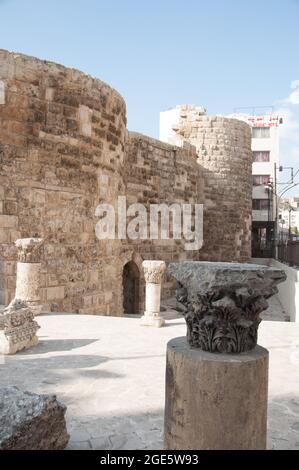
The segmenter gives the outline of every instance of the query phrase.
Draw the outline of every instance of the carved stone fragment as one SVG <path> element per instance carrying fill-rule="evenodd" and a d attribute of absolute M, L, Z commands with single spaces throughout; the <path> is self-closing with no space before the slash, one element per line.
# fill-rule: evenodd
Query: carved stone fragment
<path fill-rule="evenodd" d="M 0 312 L 0 354 L 5 354 L 10 355 L 22 350 L 35 346 L 38 342 L 38 338 L 36 334 L 37 330 L 40 328 L 36 321 L 34 321 L 34 313 L 22 300 L 14 299 L 9 305 L 9 306 Z"/>
<path fill-rule="evenodd" d="M 177 291 L 177 299 L 183 306 L 183 312 L 187 325 L 187 338 L 190 346 L 211 352 L 228 353 L 239 353 L 251 350 L 256 346 L 258 326 L 261 320 L 259 314 L 268 308 L 267 299 L 277 292 L 277 284 L 285 280 L 286 276 L 283 270 L 259 265 L 232 263 L 195 262 L 170 263 L 168 271 L 183 287 Z"/>
<path fill-rule="evenodd" d="M 68 442 L 69 438 L 66 427 L 65 417 L 66 407 L 58 401 L 54 395 L 40 395 L 20 390 L 16 387 L 5 387 L 0 389 L 0 450 L 61 450 L 65 448 Z"/>

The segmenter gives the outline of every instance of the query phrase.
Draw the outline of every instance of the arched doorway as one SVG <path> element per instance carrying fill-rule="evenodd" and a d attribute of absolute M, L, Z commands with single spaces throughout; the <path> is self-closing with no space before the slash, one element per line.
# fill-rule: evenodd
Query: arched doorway
<path fill-rule="evenodd" d="M 136 264 L 132 260 L 131 262 L 126 263 L 123 269 L 123 309 L 125 314 L 139 314 L 139 285 L 140 281 L 139 277 L 139 270 Z"/>

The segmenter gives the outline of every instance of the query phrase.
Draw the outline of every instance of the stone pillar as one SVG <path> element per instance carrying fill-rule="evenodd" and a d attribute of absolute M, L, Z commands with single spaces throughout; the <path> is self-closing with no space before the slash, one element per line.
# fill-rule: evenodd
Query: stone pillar
<path fill-rule="evenodd" d="M 39 238 L 18 239 L 15 243 L 18 249 L 17 273 L 15 298 L 24 302 L 33 310 L 35 314 L 39 314 L 41 310 L 40 287 L 41 261 L 41 248 L 43 240 Z"/>
<path fill-rule="evenodd" d="M 167 450 L 208 450 L 265 449 L 267 429 L 268 371 L 268 351 L 257 345 L 257 336 L 260 319 L 259 314 L 268 307 L 266 300 L 277 292 L 276 285 L 286 279 L 285 273 L 279 269 L 250 264 L 199 262 L 170 263 L 167 271 L 182 285 L 177 294 L 177 299 L 181 304 L 187 327 L 187 338 L 177 338 L 170 341 L 167 348 L 165 424 L 164 442 Z"/>
<path fill-rule="evenodd" d="M 249 450 L 266 448 L 267 420 L 268 368 L 268 351 L 258 345 L 251 353 L 231 354 L 211 353 L 197 349 L 190 348 L 185 337 L 179 337 L 170 341 L 167 346 L 166 389 L 164 443 L 165 449 L 172 450 L 230 450 L 245 449 Z"/>
<path fill-rule="evenodd" d="M 145 260 L 142 264 L 144 270 L 144 274 L 146 283 L 145 310 L 143 317 L 141 319 L 141 325 L 146 326 L 162 327 L 165 323 L 165 321 L 160 315 L 161 289 L 162 281 L 166 266 L 165 262 L 161 261 Z"/>

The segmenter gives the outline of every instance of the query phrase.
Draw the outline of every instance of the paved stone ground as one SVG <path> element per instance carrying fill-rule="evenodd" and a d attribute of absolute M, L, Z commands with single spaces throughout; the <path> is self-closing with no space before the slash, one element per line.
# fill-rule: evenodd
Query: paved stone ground
<path fill-rule="evenodd" d="M 166 327 L 159 329 L 140 326 L 137 317 L 122 318 L 66 314 L 51 314 L 38 317 L 40 344 L 28 351 L 4 358 L 4 364 L 0 365 L 0 385 L 12 384 L 24 389 L 40 393 L 54 393 L 68 406 L 67 423 L 71 438 L 68 449 L 158 449 L 162 447 L 165 359 L 166 343 L 170 338 L 185 335 L 185 321 L 174 311 L 169 309 L 163 313 L 167 320 Z M 299 324 L 267 321 L 262 323 L 260 330 L 259 343 L 270 349 L 269 420 L 269 449 L 299 449 Z"/>

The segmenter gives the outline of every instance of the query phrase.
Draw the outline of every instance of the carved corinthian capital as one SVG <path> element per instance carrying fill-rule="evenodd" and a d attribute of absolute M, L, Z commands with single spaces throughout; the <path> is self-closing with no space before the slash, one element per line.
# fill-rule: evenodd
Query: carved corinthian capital
<path fill-rule="evenodd" d="M 142 264 L 144 272 L 144 275 L 146 283 L 161 284 L 162 282 L 164 273 L 166 269 L 166 265 L 164 261 L 145 260 Z"/>
<path fill-rule="evenodd" d="M 25 263 L 39 263 L 41 260 L 41 248 L 43 243 L 43 239 L 39 238 L 26 238 L 22 239 L 15 240 L 15 244 L 18 249 L 18 261 Z"/>
<path fill-rule="evenodd" d="M 277 292 L 276 285 L 287 278 L 283 270 L 251 264 L 199 262 L 184 262 L 182 263 L 171 263 L 168 268 L 168 272 L 180 283 L 181 287 L 177 292 L 177 299 L 183 307 L 183 312 L 187 325 L 187 338 L 190 346 L 196 348 L 211 352 L 224 353 L 239 353 L 251 350 L 256 346 L 258 327 L 261 319 L 258 315 L 268 307 L 267 299 Z"/>

